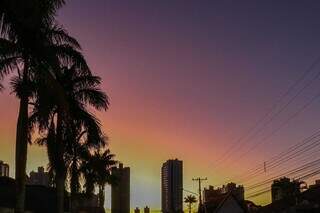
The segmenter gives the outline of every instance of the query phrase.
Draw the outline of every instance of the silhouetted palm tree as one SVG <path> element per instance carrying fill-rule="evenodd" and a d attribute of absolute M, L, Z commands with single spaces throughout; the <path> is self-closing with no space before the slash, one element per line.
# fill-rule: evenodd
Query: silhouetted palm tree
<path fill-rule="evenodd" d="M 191 213 L 192 208 L 192 204 L 196 203 L 197 201 L 196 197 L 193 195 L 189 195 L 184 198 L 184 202 L 188 204 L 189 213 Z"/>
<path fill-rule="evenodd" d="M 71 66 L 70 68 L 66 67 L 61 68 L 57 80 L 64 90 L 69 110 L 68 116 L 65 116 L 63 109 L 56 98 L 46 94 L 45 85 L 38 83 L 37 86 L 39 86 L 37 94 L 39 95 L 36 100 L 31 118 L 33 125 L 38 124 L 41 131 L 47 131 L 47 138 L 41 141 L 53 141 L 49 136 L 53 138 L 55 142 L 53 146 L 47 145 L 50 167 L 54 171 L 58 202 L 58 210 L 63 208 L 64 195 L 67 170 L 70 165 L 70 150 L 77 151 L 76 149 L 72 150 L 76 143 L 81 143 L 83 134 L 85 134 L 87 148 L 104 145 L 103 134 L 98 119 L 87 110 L 89 106 L 98 110 L 107 109 L 109 103 L 106 94 L 99 89 L 101 79 L 100 78 L 80 69 L 76 66 Z M 72 157 L 76 157 L 81 153 L 72 153 Z M 50 134 L 50 129 L 52 129 Z"/>
<path fill-rule="evenodd" d="M 81 181 L 84 174 L 81 169 L 86 162 L 90 159 L 91 153 L 93 149 L 99 149 L 104 147 L 106 143 L 102 142 L 104 139 L 97 143 L 96 141 L 90 141 L 90 138 L 87 137 L 87 131 L 82 129 L 82 131 L 75 127 L 74 126 L 70 139 L 68 139 L 66 149 L 67 153 L 66 158 L 67 171 L 69 179 L 68 181 L 71 194 L 71 209 L 73 213 L 75 210 L 73 206 L 73 203 L 75 199 L 75 195 L 81 192 Z M 97 137 L 101 137 L 99 134 Z M 91 137 L 92 140 L 95 137 Z"/>
<path fill-rule="evenodd" d="M 15 212 L 24 212 L 25 190 L 25 177 L 27 150 L 27 143 L 29 131 L 28 124 L 28 104 L 31 92 L 28 87 L 25 87 L 30 80 L 36 75 L 41 76 L 47 83 L 47 88 L 51 88 L 59 99 L 60 104 L 67 108 L 64 98 L 64 93 L 61 87 L 55 80 L 56 76 L 55 72 L 61 63 L 65 65 L 76 62 L 78 66 L 87 67 L 82 55 L 76 50 L 81 48 L 76 40 L 71 37 L 59 26 L 55 22 L 54 17 L 58 9 L 64 4 L 64 0 L 30 0 L 26 1 L 16 0 L 1 0 L 0 3 L 0 65 L 0 76 L 2 77 L 11 72 L 17 71 L 19 77 L 24 83 L 17 97 L 20 99 L 19 112 L 17 124 L 16 139 L 16 175 L 17 196 Z"/>
<path fill-rule="evenodd" d="M 96 185 L 99 190 L 99 207 L 104 208 L 104 197 L 105 191 L 104 189 L 106 184 L 117 184 L 117 178 L 111 172 L 113 167 L 115 167 L 117 163 L 114 159 L 115 155 L 111 154 L 110 149 L 103 150 L 96 150 L 93 155 L 90 155 L 89 158 L 82 168 L 85 178 L 85 185 L 87 193 L 92 193 Z"/>

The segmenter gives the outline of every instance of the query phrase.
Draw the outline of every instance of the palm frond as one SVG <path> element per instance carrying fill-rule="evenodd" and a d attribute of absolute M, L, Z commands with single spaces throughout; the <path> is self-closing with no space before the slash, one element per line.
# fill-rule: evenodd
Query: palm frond
<path fill-rule="evenodd" d="M 67 31 L 60 26 L 56 24 L 52 26 L 52 27 L 47 34 L 48 38 L 56 45 L 69 45 L 75 49 L 81 50 L 81 47 L 78 41 L 67 33 Z"/>
<path fill-rule="evenodd" d="M 75 66 L 80 70 L 83 72 L 88 73 L 90 73 L 90 70 L 83 55 L 78 51 L 72 47 L 73 46 L 66 44 L 62 44 L 64 45 L 53 45 L 49 47 L 48 46 L 48 50 L 49 54 L 54 55 L 60 60 L 62 66 L 70 67 L 74 65 Z"/>
<path fill-rule="evenodd" d="M 36 84 L 35 82 L 29 79 L 25 79 L 23 80 L 19 77 L 17 76 L 15 76 L 11 78 L 10 85 L 11 85 L 12 91 L 17 97 L 28 96 L 26 97 L 31 97 L 33 92 L 35 92 Z"/>
<path fill-rule="evenodd" d="M 109 100 L 107 95 L 99 89 L 95 88 L 89 88 L 85 89 L 80 89 L 80 90 L 76 92 L 75 97 L 82 102 L 86 104 L 88 104 L 94 107 L 99 110 L 103 109 L 104 110 L 108 109 L 109 104 Z"/>
<path fill-rule="evenodd" d="M 74 85 L 77 89 L 84 89 L 88 87 L 96 87 L 101 84 L 101 78 L 97 76 L 89 75 L 79 75 L 81 76 L 77 76 L 72 79 L 72 81 Z"/>
<path fill-rule="evenodd" d="M 105 137 L 104 139 L 103 134 L 101 130 L 101 125 L 99 120 L 92 114 L 83 109 L 79 108 L 78 109 L 75 113 L 76 113 L 75 117 L 81 122 L 81 124 L 86 131 L 86 136 L 87 144 L 91 146 L 96 146 L 98 147 L 106 144 Z"/>
<path fill-rule="evenodd" d="M 5 75 L 7 75 L 11 73 L 16 69 L 18 68 L 17 63 L 19 63 L 19 57 L 13 56 L 15 57 L 0 58 L 0 76 L 1 80 Z"/>

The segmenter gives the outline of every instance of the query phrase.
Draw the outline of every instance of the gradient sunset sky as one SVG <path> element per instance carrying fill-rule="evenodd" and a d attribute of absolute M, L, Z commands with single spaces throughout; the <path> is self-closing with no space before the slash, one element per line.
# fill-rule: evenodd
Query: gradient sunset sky
<path fill-rule="evenodd" d="M 178 158 L 184 162 L 184 188 L 195 192 L 198 186 L 190 180 L 196 176 L 205 176 L 209 178 L 205 185 L 215 185 L 236 174 L 242 173 L 308 136 L 320 128 L 320 99 L 316 100 L 298 116 L 267 139 L 263 139 L 315 95 L 320 92 L 320 80 L 317 81 L 303 92 L 293 103 L 259 134 L 254 139 L 232 153 L 227 161 L 216 163 L 226 151 L 256 123 L 273 105 L 278 99 L 320 55 L 320 2 L 315 0 L 259 0 L 226 0 L 222 1 L 206 0 L 197 1 L 185 0 L 69 0 L 66 5 L 59 13 L 58 19 L 80 42 L 91 69 L 103 78 L 103 89 L 110 95 L 111 105 L 107 112 L 98 113 L 105 131 L 110 138 L 110 148 L 120 161 L 131 168 L 131 207 L 148 205 L 154 208 L 160 208 L 160 167 L 167 159 Z M 8 87 L 1 95 L 0 106 L 0 159 L 9 163 L 11 168 L 10 175 L 14 176 L 14 153 L 15 131 L 18 103 Z M 28 158 L 28 172 L 47 163 L 46 152 L 42 149 L 32 146 Z M 265 203 L 271 199 L 269 194 L 254 201 Z M 243 154 L 257 143 L 261 144 L 251 152 Z M 314 74 L 320 70 L 318 63 L 313 70 Z M 111 200 L 107 197 L 108 206 Z"/>

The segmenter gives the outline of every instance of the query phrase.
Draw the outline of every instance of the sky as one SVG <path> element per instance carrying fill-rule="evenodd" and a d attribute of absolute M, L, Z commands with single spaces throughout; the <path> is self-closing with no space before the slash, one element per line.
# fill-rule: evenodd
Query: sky
<path fill-rule="evenodd" d="M 320 126 L 320 99 L 316 99 L 302 112 L 284 126 L 280 125 L 315 95 L 320 92 L 320 83 L 317 79 L 305 90 L 275 119 L 250 141 L 238 147 L 235 145 L 258 120 L 266 114 L 285 92 L 320 56 L 320 2 L 315 0 L 304 1 L 300 0 L 247 0 L 241 1 L 231 0 L 219 1 L 203 0 L 199 1 L 183 0 L 90 0 L 69 0 L 64 8 L 59 11 L 58 20 L 81 43 L 84 54 L 93 72 L 103 78 L 102 87 L 110 97 L 111 104 L 109 111 L 97 113 L 103 124 L 104 130 L 110 138 L 109 145 L 118 160 L 131 168 L 131 207 L 148 205 L 155 209 L 160 209 L 160 170 L 162 163 L 169 159 L 179 158 L 184 162 L 184 188 L 193 191 L 197 191 L 197 184 L 192 181 L 193 177 L 208 177 L 203 186 L 216 185 L 233 176 L 245 172 L 315 132 Z M 9 163 L 11 167 L 10 175 L 14 176 L 14 154 L 15 128 L 18 108 L 16 99 L 8 86 L 0 96 L 0 146 L 0 159 Z M 47 163 L 46 151 L 34 145 L 30 147 L 27 166 L 28 172 Z M 270 194 L 253 200 L 262 204 L 270 201 Z M 320 65 L 316 64 L 309 79 L 320 69 Z M 231 147 L 226 160 L 222 158 Z M 107 196 L 107 207 L 111 201 Z M 275 134 L 270 133 L 277 130 Z"/>

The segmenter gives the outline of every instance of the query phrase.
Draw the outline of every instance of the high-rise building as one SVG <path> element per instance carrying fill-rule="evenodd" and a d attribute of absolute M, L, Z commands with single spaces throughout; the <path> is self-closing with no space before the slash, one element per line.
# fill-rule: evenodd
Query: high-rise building
<path fill-rule="evenodd" d="M 37 172 L 33 171 L 30 172 L 30 175 L 28 179 L 27 180 L 27 184 L 32 185 L 38 185 L 49 186 L 49 177 L 48 172 L 45 172 L 44 167 L 38 167 L 38 171 Z"/>
<path fill-rule="evenodd" d="M 5 163 L 2 161 L 0 161 L 0 177 L 9 177 L 9 165 Z"/>
<path fill-rule="evenodd" d="M 118 181 L 117 180 L 117 184 L 113 185 L 112 184 L 111 195 L 111 212 L 114 213 L 129 213 L 130 211 L 130 168 L 128 167 L 123 167 L 123 163 L 120 163 L 118 168 L 113 168 L 112 170 L 112 174 L 116 176 Z"/>
<path fill-rule="evenodd" d="M 164 163 L 161 170 L 161 176 L 162 198 L 162 212 L 165 213 L 182 213 L 183 211 L 183 191 L 182 193 L 183 187 L 183 162 L 177 159 L 173 160 L 169 160 Z"/>

